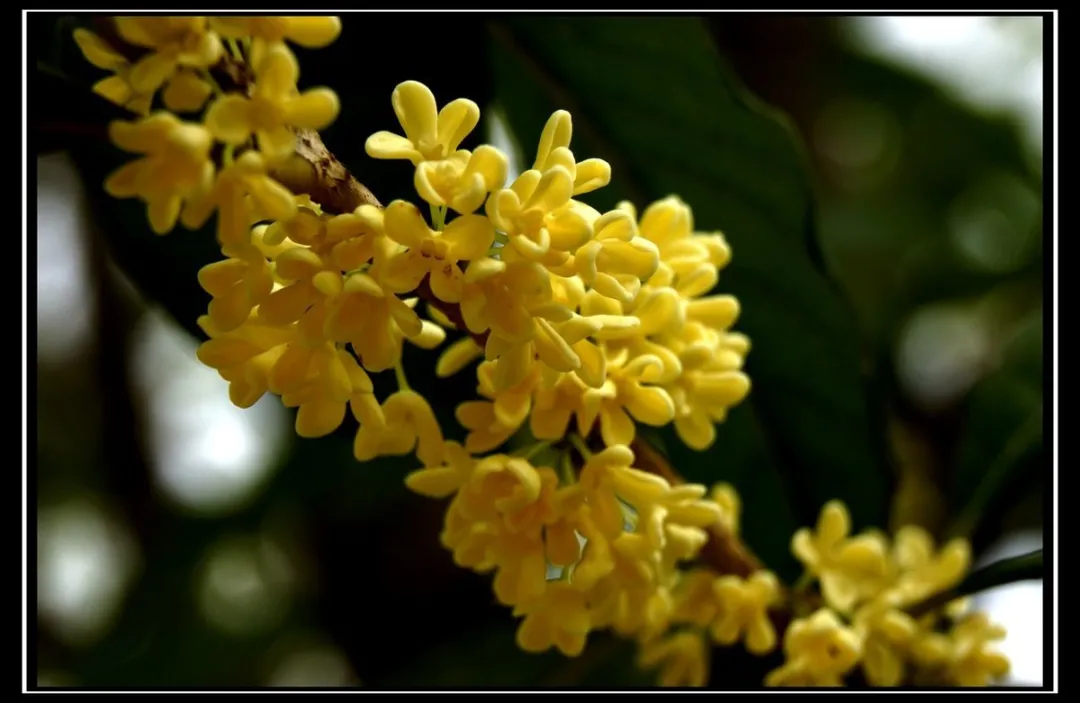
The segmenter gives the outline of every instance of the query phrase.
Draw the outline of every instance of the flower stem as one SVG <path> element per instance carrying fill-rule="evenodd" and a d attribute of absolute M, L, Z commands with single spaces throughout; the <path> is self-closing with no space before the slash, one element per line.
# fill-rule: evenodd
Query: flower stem
<path fill-rule="evenodd" d="M 587 460 L 592 457 L 592 452 L 581 437 L 576 434 L 571 433 L 567 436 L 571 443 L 581 454 L 583 458 Z"/>
<path fill-rule="evenodd" d="M 430 205 L 431 218 L 434 231 L 440 231 L 444 228 L 447 211 L 446 206 L 440 206 Z"/>
<path fill-rule="evenodd" d="M 559 462 L 560 474 L 560 478 L 563 485 L 573 485 L 576 481 L 576 477 L 573 465 L 569 451 L 565 451 L 562 455 Z"/>
<path fill-rule="evenodd" d="M 394 367 L 395 376 L 400 391 L 406 391 L 411 390 L 407 380 L 401 360 L 399 358 Z"/>
<path fill-rule="evenodd" d="M 243 63 L 244 61 L 244 57 L 235 39 L 231 38 L 226 38 L 226 42 L 232 54 L 237 61 Z"/>
<path fill-rule="evenodd" d="M 515 452 L 516 455 L 528 461 L 532 459 L 537 455 L 551 446 L 550 442 L 543 441 L 532 445 L 527 446 Z"/>

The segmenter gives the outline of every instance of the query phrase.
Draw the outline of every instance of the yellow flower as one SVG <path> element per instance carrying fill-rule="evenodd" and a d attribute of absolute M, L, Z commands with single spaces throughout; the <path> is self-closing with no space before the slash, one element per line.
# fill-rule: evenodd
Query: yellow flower
<path fill-rule="evenodd" d="M 149 220 L 154 231 L 159 234 L 168 233 L 175 225 L 185 199 L 191 197 L 207 182 L 213 178 L 214 166 L 210 158 L 211 134 L 201 125 L 182 122 L 170 113 L 159 113 L 135 122 L 116 121 L 109 125 L 110 139 L 123 150 L 144 155 L 123 166 L 108 177 L 105 186 L 109 194 L 119 198 L 138 197 L 147 203 Z"/>
<path fill-rule="evenodd" d="M 578 163 L 569 149 L 572 133 L 572 121 L 570 113 L 564 110 L 558 110 L 551 115 L 542 133 L 532 169 L 543 172 L 556 165 L 566 168 L 571 174 L 573 181 L 573 194 L 578 195 L 590 192 L 610 183 L 611 173 L 610 165 L 602 159 L 592 158 Z"/>
<path fill-rule="evenodd" d="M 598 394 L 594 392 L 575 374 L 560 374 L 555 382 L 549 386 L 544 385 L 536 389 L 532 409 L 529 417 L 531 433 L 539 440 L 558 440 L 566 435 L 572 417 L 576 417 L 576 427 L 578 434 L 584 436 L 588 434 L 598 414 L 600 398 Z"/>
<path fill-rule="evenodd" d="M 971 563 L 971 552 L 969 542 L 960 538 L 949 541 L 935 556 L 933 538 L 924 529 L 916 526 L 905 526 L 897 532 L 894 542 L 893 559 L 900 572 L 893 589 L 900 601 L 907 604 L 913 604 L 955 586 L 964 577 Z"/>
<path fill-rule="evenodd" d="M 550 583 L 540 598 L 526 602 L 515 608 L 514 615 L 525 616 L 517 632 L 516 641 L 523 650 L 536 653 L 543 652 L 554 646 L 567 657 L 576 657 L 583 651 L 591 624 L 584 594 L 564 582 Z"/>
<path fill-rule="evenodd" d="M 456 99 L 438 111 L 434 94 L 424 85 L 416 81 L 406 81 L 397 86 L 392 95 L 392 106 L 405 133 L 404 137 L 383 130 L 368 137 L 365 146 L 367 153 L 375 159 L 409 159 L 415 166 L 424 161 L 437 161 L 448 158 L 456 152 L 460 144 L 477 125 L 480 114 L 478 106 L 472 100 Z"/>
<path fill-rule="evenodd" d="M 362 273 L 356 273 L 345 277 L 340 292 L 331 299 L 326 307 L 325 333 L 333 339 L 350 342 L 367 370 L 375 372 L 391 368 L 401 359 L 403 339 L 407 338 L 422 347 L 435 346 L 446 336 L 437 326 L 421 320 L 409 303 L 386 291 L 373 276 Z"/>
<path fill-rule="evenodd" d="M 230 165 L 222 169 L 215 180 L 204 181 L 201 188 L 188 204 L 181 216 L 182 223 L 189 229 L 198 229 L 207 220 L 214 210 L 218 209 L 217 228 L 218 241 L 223 248 L 236 247 L 246 244 L 250 239 L 251 212 L 252 208 L 274 220 L 288 220 L 296 216 L 297 207 L 293 194 L 267 174 L 266 162 L 260 154 L 254 151 L 246 151 Z"/>
<path fill-rule="evenodd" d="M 242 408 L 251 407 L 269 388 L 269 373 L 285 351 L 286 345 L 296 338 L 295 326 L 278 327 L 261 323 L 253 317 L 236 329 L 225 331 L 218 329 L 208 315 L 199 317 L 198 323 L 209 338 L 198 347 L 197 356 L 202 363 L 217 370 L 222 377 L 229 382 L 229 397 L 234 404 Z"/>
<path fill-rule="evenodd" d="M 486 218 L 473 215 L 463 215 L 453 220 L 442 231 L 436 232 L 427 226 L 421 213 L 414 204 L 398 200 L 387 206 L 384 216 L 385 235 L 408 249 L 387 260 L 384 281 L 393 289 L 402 293 L 415 290 L 427 275 L 433 294 L 442 301 L 455 303 L 460 300 L 462 277 L 458 262 L 476 260 L 485 256 L 494 239 L 494 229 Z"/>
<path fill-rule="evenodd" d="M 766 571 L 758 571 L 745 580 L 728 574 L 717 579 L 712 586 L 719 605 L 720 615 L 712 624 L 711 635 L 718 644 L 729 646 L 734 644 L 745 635 L 746 649 L 754 654 L 763 655 L 773 650 L 776 645 L 776 633 L 767 612 L 770 607 L 778 603 L 780 599 L 779 583 L 773 573 Z"/>
<path fill-rule="evenodd" d="M 240 38 L 251 37 L 269 43 L 281 42 L 286 40 L 306 48 L 322 48 L 336 40 L 341 31 L 341 23 L 339 18 L 334 16 L 219 16 L 210 18 L 210 26 L 222 36 L 232 38 Z"/>
<path fill-rule="evenodd" d="M 746 398 L 751 388 L 749 377 L 737 367 L 733 367 L 732 357 L 741 366 L 741 357 L 724 354 L 724 349 L 719 345 L 705 343 L 683 349 L 678 357 L 682 371 L 677 379 L 663 386 L 673 400 L 675 428 L 681 440 L 693 449 L 704 450 L 714 442 L 716 434 L 715 425 L 725 420 L 729 409 Z"/>
<path fill-rule="evenodd" d="M 657 245 L 662 263 L 656 277 L 674 288 L 681 295 L 688 298 L 703 295 L 714 287 L 718 279 L 718 270 L 724 267 L 730 259 L 730 249 L 721 234 L 695 235 L 692 210 L 677 197 L 671 196 L 650 204 L 639 221 L 639 230 L 642 236 Z M 633 215 L 633 206 L 628 203 L 622 203 L 618 206 Z"/>
<path fill-rule="evenodd" d="M 241 145 L 254 133 L 260 150 L 267 162 L 276 163 L 289 156 L 295 148 L 295 134 L 292 128 L 323 129 L 336 119 L 340 106 L 336 93 L 326 88 L 314 88 L 298 94 L 296 85 L 299 75 L 299 67 L 291 51 L 281 43 L 270 48 L 255 66 L 255 83 L 249 98 L 236 93 L 220 97 L 211 106 L 206 116 L 206 126 L 216 138 L 228 144 Z"/>
<path fill-rule="evenodd" d="M 417 166 L 414 176 L 414 185 L 419 195 L 428 203 L 435 206 L 446 206 L 463 215 L 473 213 L 484 201 L 488 193 L 500 188 L 505 184 L 508 167 L 507 157 L 494 146 L 482 145 L 470 154 L 467 150 L 460 150 L 442 160 L 424 161 Z"/>
<path fill-rule="evenodd" d="M 675 604 L 672 616 L 672 622 L 690 624 L 698 628 L 707 628 L 717 617 L 719 609 L 713 588 L 716 577 L 716 573 L 706 568 L 697 568 L 680 573 L 679 582 L 673 594 Z"/>
<path fill-rule="evenodd" d="M 675 406 L 668 392 L 660 386 L 652 385 L 660 376 L 663 366 L 659 358 L 649 355 L 631 358 L 627 350 L 621 350 L 607 357 L 607 380 L 600 392 L 599 417 L 601 435 L 606 446 L 627 445 L 633 442 L 636 432 L 634 420 L 653 426 L 662 426 L 672 421 L 675 415 Z"/>
<path fill-rule="evenodd" d="M 867 680 L 873 686 L 891 687 L 902 684 L 905 672 L 905 657 L 909 647 L 918 633 L 918 625 L 910 616 L 895 607 L 895 601 L 888 598 L 880 598 L 859 608 L 853 619 L 855 630 L 862 635 L 864 652 L 862 667 Z"/>
<path fill-rule="evenodd" d="M 445 450 L 443 435 L 428 401 L 414 391 L 401 390 L 388 397 L 382 405 L 383 422 L 371 422 L 353 409 L 361 426 L 354 441 L 354 455 L 359 462 L 368 461 L 378 456 L 397 455 L 406 455 L 414 451 L 424 466 L 439 466 L 442 462 Z"/>
<path fill-rule="evenodd" d="M 552 249 L 568 258 L 569 252 L 581 246 L 593 236 L 592 224 L 582 213 L 581 209 L 571 206 L 573 191 L 573 176 L 562 166 L 557 165 L 545 171 L 529 170 L 521 174 L 510 187 L 494 192 L 487 201 L 486 212 L 496 228 L 507 235 L 509 245 L 521 256 L 529 260 L 540 260 Z"/>
<path fill-rule="evenodd" d="M 667 583 L 662 583 L 656 551 L 649 546 L 647 537 L 638 533 L 623 533 L 610 542 L 611 568 L 604 577 L 591 586 L 589 593 L 596 628 L 610 627 L 623 637 L 639 637 L 646 640 L 658 636 L 669 628 L 676 604 Z M 574 569 L 572 580 L 577 581 L 578 568 Z"/>
<path fill-rule="evenodd" d="M 692 631 L 686 631 L 642 645 L 636 661 L 641 668 L 661 667 L 658 684 L 664 687 L 702 687 L 707 683 L 708 675 L 709 647 L 701 633 Z"/>
<path fill-rule="evenodd" d="M 831 610 L 822 608 L 808 618 L 796 619 L 789 627 L 784 638 L 784 648 L 787 659 L 785 664 L 769 673 L 765 680 L 766 686 L 808 685 L 837 687 L 843 685 L 842 679 L 858 662 L 862 654 L 861 642 L 856 634 L 844 625 Z"/>
<path fill-rule="evenodd" d="M 465 446 L 472 452 L 478 453 L 491 450 L 505 442 L 526 420 L 532 406 L 532 394 L 540 380 L 541 366 L 537 362 L 518 385 L 505 389 L 497 389 L 495 385 L 495 365 L 490 362 L 483 362 L 478 366 L 477 375 L 479 381 L 478 392 L 489 401 L 468 401 L 459 405 L 456 411 L 457 420 L 469 431 Z"/>
<path fill-rule="evenodd" d="M 991 623 L 983 612 L 967 616 L 954 627 L 949 636 L 950 645 L 946 668 L 947 676 L 955 685 L 965 687 L 979 687 L 986 686 L 1007 675 L 1010 669 L 1010 663 L 1007 657 L 991 648 L 991 643 L 1005 637 L 1006 632 L 1001 626 Z"/>
<path fill-rule="evenodd" d="M 873 534 L 850 537 L 850 517 L 845 506 L 840 501 L 831 501 L 823 507 L 815 534 L 805 527 L 797 531 L 792 540 L 792 551 L 808 570 L 819 578 L 825 601 L 841 612 L 847 612 L 861 599 L 871 596 L 882 584 L 887 568 L 884 543 L 880 536 Z"/>
<path fill-rule="evenodd" d="M 405 481 L 407 486 L 416 493 L 435 498 L 445 498 L 455 493 L 468 482 L 472 475 L 475 461 L 468 451 L 456 442 L 447 441 L 444 446 L 444 456 L 442 465 L 424 467 L 407 475 Z"/>
<path fill-rule="evenodd" d="M 145 116 L 149 113 L 153 98 L 153 91 L 145 93 L 137 93 L 132 86 L 129 77 L 131 66 L 130 62 L 99 36 L 83 28 L 77 28 L 72 35 L 85 59 L 95 67 L 112 72 L 114 74 L 95 83 L 92 91 L 115 104 L 125 108 L 141 116 Z"/>
<path fill-rule="evenodd" d="M 593 239 L 578 248 L 574 254 L 574 269 L 583 282 L 599 293 L 627 305 L 632 303 L 640 290 L 643 281 L 647 280 L 656 272 L 659 262 L 658 250 L 652 242 L 636 235 L 636 228 L 631 217 L 623 210 L 613 210 L 599 218 L 593 224 L 595 235 Z"/>
<path fill-rule="evenodd" d="M 551 275 L 541 264 L 528 261 L 505 262 L 493 259 L 482 259 L 472 263 L 464 274 L 461 298 L 461 312 L 466 325 L 472 333 L 479 334 L 490 329 L 485 354 L 488 360 L 497 361 L 494 386 L 498 389 L 512 388 L 524 379 L 536 358 L 555 371 L 570 371 L 580 368 L 582 361 L 572 346 L 609 325 L 623 324 L 624 319 L 610 316 L 582 317 L 554 299 Z"/>
<path fill-rule="evenodd" d="M 263 302 L 271 293 L 273 282 L 270 266 L 260 250 L 253 246 L 237 256 L 205 266 L 198 273 L 199 284 L 213 297 L 207 312 L 217 329 L 224 331 L 230 331 L 238 327 L 248 319 L 253 308 Z"/>
<path fill-rule="evenodd" d="M 341 274 L 307 247 L 292 247 L 278 255 L 274 263 L 274 273 L 277 280 L 285 284 L 270 294 L 260 306 L 258 313 L 259 318 L 270 324 L 286 324 L 304 319 L 306 328 L 312 330 L 312 340 L 321 341 L 326 337 L 322 329 L 327 313 L 327 301 L 342 292 L 344 286 Z"/>
<path fill-rule="evenodd" d="M 631 468 L 635 456 L 628 446 L 612 445 L 588 458 L 581 469 L 579 483 L 588 496 L 592 519 L 605 537 L 612 540 L 622 534 L 625 521 L 618 496 L 624 491 L 631 492 L 642 504 L 656 502 L 669 486 L 662 480 Z"/>
<path fill-rule="evenodd" d="M 720 522 L 731 535 L 737 536 L 740 532 L 741 500 L 735 488 L 730 483 L 722 482 L 714 485 L 709 497 L 721 508 L 722 517 Z"/>
<path fill-rule="evenodd" d="M 179 67 L 206 69 L 217 63 L 221 56 L 222 48 L 218 35 L 209 29 L 206 17 L 195 16 L 116 17 L 115 22 L 118 33 L 127 43 L 153 50 L 133 64 L 128 77 L 133 90 L 140 94 L 153 93 L 169 79 Z"/>
<path fill-rule="evenodd" d="M 378 413 L 370 379 L 351 354 L 327 342 L 316 348 L 308 354 L 308 350 L 297 346 L 290 346 L 286 351 L 286 355 L 295 350 L 299 352 L 297 360 L 287 360 L 285 355 L 271 373 L 271 388 L 274 389 L 275 373 L 279 367 L 284 367 L 291 371 L 296 368 L 293 364 L 302 365 L 301 358 L 308 357 L 306 376 L 308 380 L 299 387 L 287 392 L 282 389 L 282 402 L 287 407 L 299 407 L 294 428 L 299 436 L 311 438 L 324 436 L 336 430 L 344 419 L 347 403 L 351 406 L 356 414 L 371 423 L 371 413 Z"/>

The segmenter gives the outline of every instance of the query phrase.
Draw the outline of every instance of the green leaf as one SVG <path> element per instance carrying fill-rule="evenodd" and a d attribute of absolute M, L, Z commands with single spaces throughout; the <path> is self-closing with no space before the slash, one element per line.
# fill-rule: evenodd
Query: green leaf
<path fill-rule="evenodd" d="M 1015 582 L 1029 580 L 1042 580 L 1044 576 L 1043 553 L 1041 549 L 1026 554 L 998 561 L 971 572 L 959 585 L 948 591 L 936 595 L 912 608 L 912 615 L 924 614 L 944 605 L 955 599 Z"/>
<path fill-rule="evenodd" d="M 863 383 L 859 342 L 852 313 L 817 265 L 811 190 L 803 157 L 787 126 L 745 93 L 722 61 L 701 21 L 693 18 L 576 18 L 572 20 L 547 18 L 509 19 L 490 24 L 496 91 L 515 134 L 526 146 L 526 162 L 548 116 L 555 108 L 569 109 L 574 119 L 574 151 L 578 158 L 601 157 L 613 166 L 612 184 L 585 199 L 602 210 L 628 198 L 640 208 L 673 192 L 692 206 L 698 230 L 723 230 L 734 250 L 733 263 L 722 273 L 719 290 L 737 294 L 744 312 L 736 327 L 750 336 L 753 346 L 746 367 L 754 386 L 748 400 L 732 411 L 711 450 L 699 454 L 686 449 L 671 432 L 665 432 L 667 451 L 681 474 L 698 481 L 732 480 L 746 500 L 746 538 L 768 564 L 793 574 L 787 545 L 794 527 L 812 523 L 823 503 L 836 497 L 847 502 L 857 526 L 884 525 L 889 479 Z"/>

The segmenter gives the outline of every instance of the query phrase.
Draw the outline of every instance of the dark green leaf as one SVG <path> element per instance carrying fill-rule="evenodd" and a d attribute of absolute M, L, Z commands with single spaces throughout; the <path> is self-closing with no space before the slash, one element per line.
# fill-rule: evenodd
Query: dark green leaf
<path fill-rule="evenodd" d="M 691 18 L 533 18 L 492 23 L 496 91 L 517 137 L 526 145 L 526 162 L 548 115 L 556 108 L 568 109 L 574 117 L 574 151 L 579 158 L 602 157 L 613 165 L 612 185 L 585 199 L 602 209 L 629 198 L 639 207 L 674 192 L 692 206 L 698 230 L 723 230 L 732 244 L 735 260 L 722 274 L 720 289 L 738 295 L 744 312 L 736 327 L 750 336 L 753 344 L 747 367 L 753 386 L 749 400 L 733 411 L 713 448 L 702 455 L 689 451 L 669 432 L 666 449 L 680 472 L 697 481 L 732 480 L 747 499 L 745 536 L 770 564 L 791 565 L 786 546 L 794 527 L 813 521 L 822 504 L 833 497 L 847 501 L 857 525 L 884 524 L 888 481 L 885 463 L 872 438 L 874 433 L 860 371 L 860 353 L 853 315 L 815 264 L 806 236 L 813 237 L 811 191 L 803 159 L 789 130 L 745 93 L 723 63 L 701 21 Z"/>
<path fill-rule="evenodd" d="M 1041 549 L 1023 555 L 997 561 L 970 573 L 960 584 L 946 592 L 936 595 L 912 608 L 911 613 L 916 614 L 927 613 L 950 602 L 955 599 L 1015 582 L 1029 580 L 1040 580 L 1044 578 L 1043 554 Z"/>

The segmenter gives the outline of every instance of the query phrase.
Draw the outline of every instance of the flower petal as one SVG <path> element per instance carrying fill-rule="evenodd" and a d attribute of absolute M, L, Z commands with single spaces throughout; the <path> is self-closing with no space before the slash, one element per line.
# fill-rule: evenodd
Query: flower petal
<path fill-rule="evenodd" d="M 237 145 L 245 142 L 252 133 L 250 111 L 250 102 L 244 97 L 238 94 L 229 94 L 219 98 L 210 106 L 205 119 L 206 126 L 215 138 L 226 143 Z"/>
<path fill-rule="evenodd" d="M 74 39 L 86 60 L 97 68 L 110 71 L 116 71 L 128 65 L 127 59 L 99 36 L 83 28 L 76 28 L 73 34 Z"/>
<path fill-rule="evenodd" d="M 417 164 L 424 159 L 411 142 L 406 138 L 388 131 L 379 131 L 369 137 L 365 143 L 365 152 L 373 158 L 382 159 L 408 159 Z"/>
<path fill-rule="evenodd" d="M 297 127 L 316 130 L 321 130 L 330 125 L 336 118 L 340 110 L 340 102 L 335 92 L 327 88 L 315 88 L 306 91 L 300 95 L 288 101 L 285 108 L 285 121 L 289 124 Z"/>
<path fill-rule="evenodd" d="M 449 222 L 439 238 L 448 244 L 448 257 L 456 261 L 465 260 L 469 261 L 479 259 L 485 256 L 494 241 L 495 232 L 494 227 L 488 218 L 477 215 L 464 215 Z"/>
<path fill-rule="evenodd" d="M 276 97 L 287 97 L 295 90 L 297 81 L 299 77 L 299 66 L 293 53 L 283 44 L 276 44 L 267 50 L 255 67 L 256 79 L 256 90 L 260 95 Z"/>
<path fill-rule="evenodd" d="M 152 93 L 162 86 L 176 68 L 176 60 L 159 53 L 149 53 L 133 65 L 128 77 L 133 89 L 137 93 Z"/>
<path fill-rule="evenodd" d="M 560 166 L 556 166 L 543 173 L 536 185 L 535 189 L 524 204 L 523 209 L 527 210 L 535 208 L 544 213 L 550 212 L 564 205 L 569 201 L 572 194 L 573 186 L 571 176 L 567 170 Z"/>
<path fill-rule="evenodd" d="M 194 112 L 200 110 L 214 90 L 208 84 L 191 71 L 184 70 L 176 74 L 169 82 L 162 96 L 166 107 L 175 112 Z"/>
<path fill-rule="evenodd" d="M 393 108 L 408 139 L 415 145 L 427 144 L 434 145 L 438 137 L 438 117 L 435 97 L 428 87 L 416 81 L 405 81 L 396 87 L 392 95 Z"/>
<path fill-rule="evenodd" d="M 457 99 L 445 105 L 438 115 L 437 122 L 438 141 L 446 150 L 447 155 L 455 152 L 460 144 L 477 125 L 480 117 L 480 110 L 476 103 L 467 99 Z"/>
<path fill-rule="evenodd" d="M 420 211 L 415 205 L 407 201 L 397 200 L 389 204 L 384 212 L 384 230 L 387 237 L 398 243 L 411 248 L 419 248 L 425 240 L 429 239 L 433 234 Z"/>
<path fill-rule="evenodd" d="M 335 16 L 290 16 L 285 18 L 288 22 L 287 38 L 294 43 L 305 48 L 322 48 L 335 41 L 341 33 L 342 25 L 340 19 Z"/>

